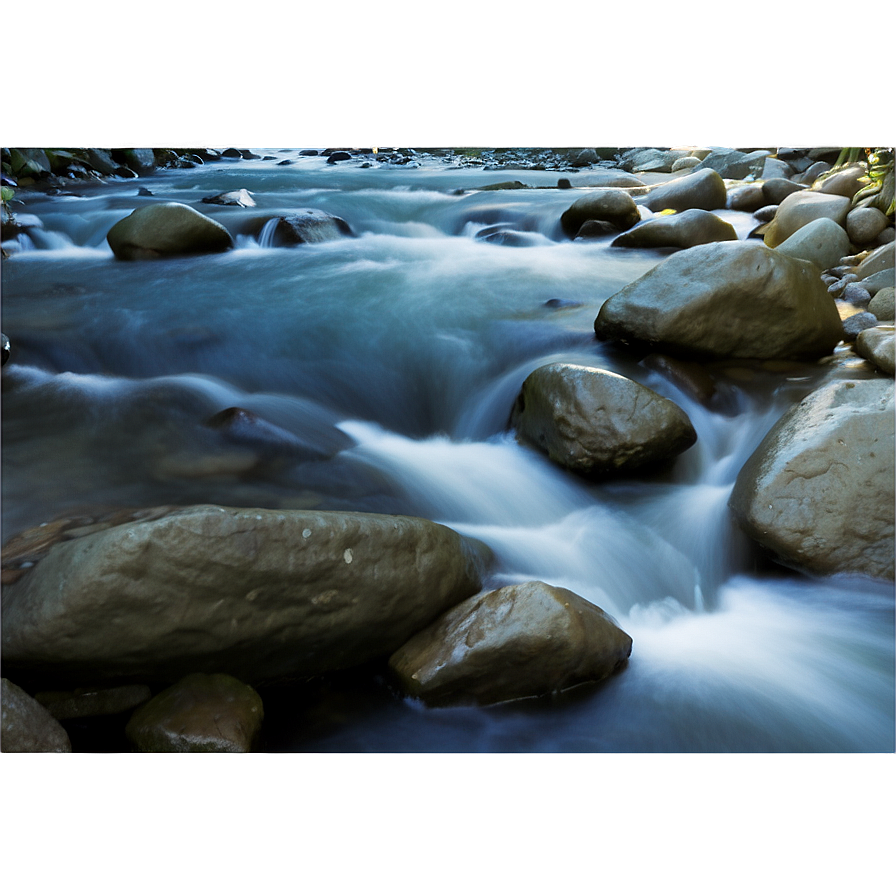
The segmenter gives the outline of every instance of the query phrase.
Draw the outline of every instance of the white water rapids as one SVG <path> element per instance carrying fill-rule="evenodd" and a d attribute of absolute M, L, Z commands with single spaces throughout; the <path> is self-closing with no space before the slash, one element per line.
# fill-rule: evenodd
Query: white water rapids
<path fill-rule="evenodd" d="M 720 403 L 708 410 L 626 352 L 594 341 L 592 323 L 604 299 L 663 259 L 665 252 L 610 249 L 608 239 L 571 242 L 558 233 L 559 214 L 572 202 L 570 190 L 555 189 L 557 172 L 361 168 L 306 158 L 283 168 L 264 161 L 217 164 L 140 179 L 154 196 L 139 198 L 133 182 L 90 187 L 77 196 L 26 194 L 27 210 L 43 224 L 19 239 L 2 270 L 3 327 L 14 353 L 3 373 L 3 540 L 28 526 L 89 507 L 211 502 L 244 506 L 307 507 L 411 514 L 436 520 L 487 544 L 496 556 L 492 586 L 537 578 L 570 589 L 605 609 L 634 640 L 629 667 L 606 683 L 550 699 L 486 708 L 423 709 L 382 684 L 341 685 L 337 711 L 323 701 L 282 702 L 274 749 L 324 751 L 437 751 L 882 752 L 894 750 L 894 604 L 892 587 L 855 578 L 812 579 L 769 565 L 731 522 L 727 501 L 738 470 L 780 415 L 811 388 L 813 371 L 720 375 Z M 694 423 L 699 440 L 663 475 L 599 483 L 585 482 L 517 443 L 508 427 L 512 403 L 529 371 L 556 360 L 606 367 L 638 380 L 679 403 Z M 130 263 L 116 262 L 104 240 L 110 226 L 142 203 L 161 200 L 187 202 L 236 230 L 248 218 L 317 207 L 346 219 L 356 237 L 280 250 L 246 235 L 229 254 Z M 246 446 L 226 444 L 203 421 L 232 405 L 247 408 L 293 437 L 293 452 L 249 469 Z M 198 204 L 204 195 L 249 189 L 258 207 L 234 209 Z M 475 234 L 498 223 L 527 237 L 518 245 L 487 243 Z M 534 189 L 470 192 L 475 186 L 515 179 Z M 744 236 L 750 216 L 722 212 Z M 589 185 L 589 172 L 568 175 L 574 187 Z"/>

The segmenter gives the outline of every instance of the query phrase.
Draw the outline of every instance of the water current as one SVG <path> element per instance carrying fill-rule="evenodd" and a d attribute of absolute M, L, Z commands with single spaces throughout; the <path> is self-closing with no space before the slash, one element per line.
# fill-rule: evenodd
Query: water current
<path fill-rule="evenodd" d="M 557 171 L 486 171 L 425 162 L 417 168 L 326 161 L 281 150 L 273 160 L 232 161 L 48 194 L 21 192 L 20 215 L 35 215 L 42 226 L 18 238 L 2 268 L 2 324 L 15 353 L 3 371 L 2 539 L 32 525 L 87 509 L 212 502 L 232 506 L 337 509 L 410 514 L 435 520 L 489 544 L 497 561 L 489 587 L 535 579 L 571 589 L 605 609 L 634 640 L 629 667 L 609 681 L 552 697 L 484 708 L 428 709 L 399 695 L 379 673 L 337 676 L 306 691 L 271 694 L 267 748 L 272 750 L 351 751 L 878 752 L 894 750 L 894 604 L 892 587 L 854 577 L 808 578 L 770 564 L 731 523 L 726 502 L 740 467 L 784 410 L 810 390 L 819 369 L 803 366 L 772 373 L 741 364 L 715 370 L 720 391 L 707 408 L 635 356 L 594 339 L 593 321 L 604 299 L 664 259 L 664 251 L 612 249 L 609 238 L 572 242 L 561 235 L 558 218 L 577 194 L 557 187 Z M 664 473 L 601 483 L 580 480 L 517 442 L 508 428 L 510 409 L 525 377 L 539 365 L 560 360 L 617 370 L 677 402 L 690 415 L 699 440 Z M 239 237 L 231 253 L 128 263 L 115 260 L 104 238 L 110 227 L 137 206 L 162 200 L 189 203 L 239 233 L 248 219 L 315 207 L 347 220 L 355 237 L 273 249 L 269 231 Z M 264 462 L 204 424 L 211 415 L 237 405 L 291 435 L 291 449 Z M 202 197 L 240 188 L 252 193 L 255 209 L 201 205 Z M 575 188 L 601 184 L 598 170 L 564 174 Z M 725 211 L 742 239 L 753 225 L 750 215 Z M 514 235 L 501 243 L 476 237 L 495 224 Z M 529 189 L 481 191 L 483 185 L 520 179 Z"/>

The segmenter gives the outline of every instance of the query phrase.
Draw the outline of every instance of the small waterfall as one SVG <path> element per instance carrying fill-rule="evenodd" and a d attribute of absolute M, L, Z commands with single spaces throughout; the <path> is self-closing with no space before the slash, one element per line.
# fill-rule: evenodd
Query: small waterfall
<path fill-rule="evenodd" d="M 258 243 L 259 247 L 265 249 L 274 247 L 274 235 L 276 231 L 279 220 L 276 216 L 267 220 L 262 227 L 258 237 Z"/>

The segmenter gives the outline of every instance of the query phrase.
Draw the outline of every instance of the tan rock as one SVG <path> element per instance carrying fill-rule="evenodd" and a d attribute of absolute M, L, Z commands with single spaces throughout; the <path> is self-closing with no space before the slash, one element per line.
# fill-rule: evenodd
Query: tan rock
<path fill-rule="evenodd" d="M 764 236 L 764 243 L 771 248 L 776 247 L 805 225 L 819 218 L 829 218 L 841 227 L 845 227 L 847 215 L 850 209 L 850 200 L 842 196 L 812 191 L 804 191 L 790 194 L 782 199 L 776 214 Z"/>
<path fill-rule="evenodd" d="M 227 229 L 217 222 L 186 205 L 174 202 L 161 202 L 139 208 L 113 226 L 107 235 L 107 240 L 116 257 L 125 260 L 150 259 L 174 255 L 221 252 L 232 248 L 233 241 Z"/>

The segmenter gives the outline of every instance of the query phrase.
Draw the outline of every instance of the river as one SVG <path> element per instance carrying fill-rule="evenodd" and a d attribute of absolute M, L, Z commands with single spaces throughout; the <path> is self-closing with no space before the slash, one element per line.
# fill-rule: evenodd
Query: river
<path fill-rule="evenodd" d="M 772 565 L 732 526 L 726 502 L 741 466 L 784 410 L 810 390 L 819 370 L 805 365 L 774 374 L 737 364 L 719 374 L 719 393 L 708 409 L 624 350 L 594 340 L 593 322 L 603 300 L 665 258 L 665 251 L 612 249 L 609 238 L 572 242 L 561 235 L 558 219 L 581 187 L 600 182 L 597 170 L 563 174 L 575 189 L 558 189 L 556 171 L 488 171 L 425 160 L 417 167 L 338 163 L 283 150 L 270 159 L 228 161 L 48 194 L 20 191 L 19 215 L 36 215 L 43 227 L 19 239 L 2 268 L 3 330 L 12 340 L 13 357 L 3 370 L 2 540 L 29 526 L 88 508 L 198 503 L 399 513 L 430 518 L 489 544 L 497 559 L 490 587 L 537 578 L 573 590 L 611 614 L 634 641 L 628 668 L 600 686 L 495 707 L 428 709 L 398 694 L 377 668 L 266 696 L 267 748 L 272 751 L 373 752 L 888 752 L 894 750 L 894 603 L 892 586 L 852 577 L 812 579 Z M 542 364 L 560 360 L 617 370 L 677 402 L 690 416 L 699 440 L 665 473 L 602 483 L 578 479 L 516 442 L 508 428 L 510 409 L 526 375 Z M 115 260 L 104 238 L 110 227 L 139 205 L 162 200 L 188 203 L 236 231 L 245 219 L 314 207 L 345 218 L 356 236 L 286 249 L 243 235 L 228 253 L 132 263 Z M 294 453 L 246 474 L 241 447 L 223 448 L 204 421 L 231 406 L 243 407 L 295 436 Z M 258 206 L 245 209 L 200 204 L 203 197 L 239 188 L 250 191 Z M 503 243 L 476 238 L 481 229 L 503 224 L 516 235 Z M 742 239 L 752 227 L 751 215 L 724 211 Z M 481 186 L 517 179 L 531 188 L 482 192 Z"/>

